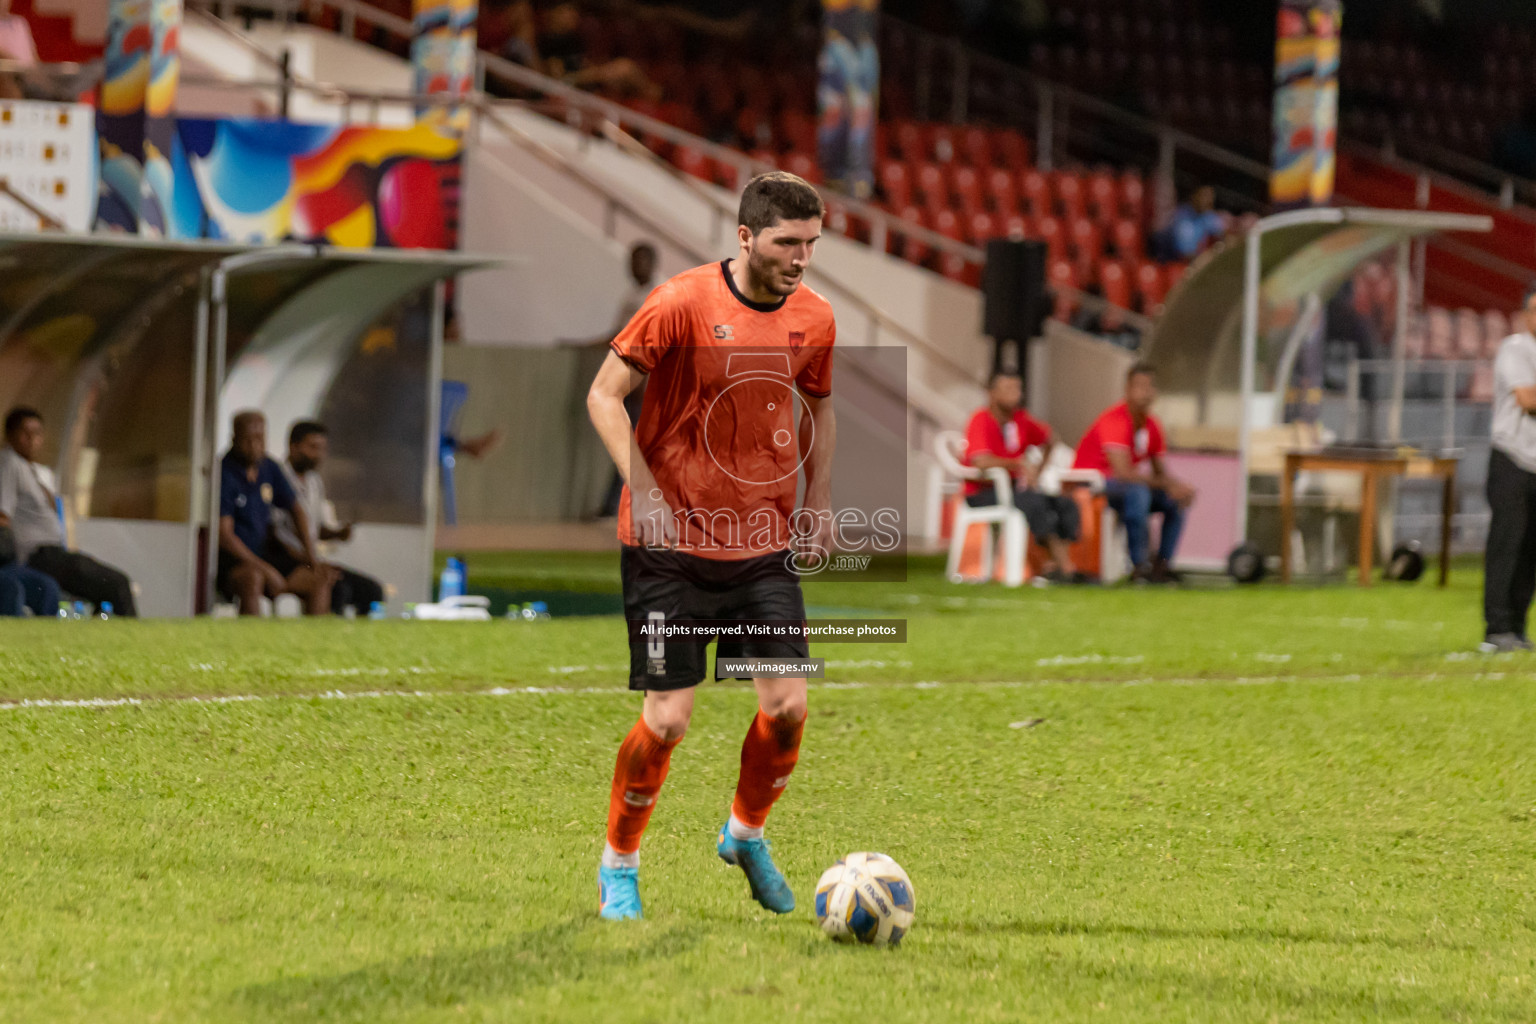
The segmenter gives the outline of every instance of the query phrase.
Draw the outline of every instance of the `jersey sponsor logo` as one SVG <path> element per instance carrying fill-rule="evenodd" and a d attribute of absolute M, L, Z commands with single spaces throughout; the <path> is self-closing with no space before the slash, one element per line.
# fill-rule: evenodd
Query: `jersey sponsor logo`
<path fill-rule="evenodd" d="M 798 353 L 799 349 L 805 344 L 805 333 L 802 331 L 790 331 L 788 335 L 788 342 L 792 352 Z"/>
<path fill-rule="evenodd" d="M 728 341 L 735 339 L 734 338 L 732 325 L 720 325 L 718 324 L 713 326 L 713 335 L 717 340 Z"/>

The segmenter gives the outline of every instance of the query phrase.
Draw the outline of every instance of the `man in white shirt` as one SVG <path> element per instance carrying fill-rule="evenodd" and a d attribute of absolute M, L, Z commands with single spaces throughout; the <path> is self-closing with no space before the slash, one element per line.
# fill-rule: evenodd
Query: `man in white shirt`
<path fill-rule="evenodd" d="M 8 525 L 14 533 L 18 562 L 53 578 L 64 591 L 97 606 L 100 611 L 109 603 L 113 615 L 132 617 L 137 614 L 131 583 L 125 574 L 84 554 L 67 550 L 57 502 L 57 485 L 51 470 L 39 463 L 45 437 L 43 421 L 36 409 L 18 406 L 9 411 L 4 422 L 6 447 L 0 450 L 0 525 Z"/>
<path fill-rule="evenodd" d="M 288 455 L 282 466 L 306 515 L 313 541 L 336 541 L 344 543 L 351 539 L 352 524 L 337 524 L 330 513 L 320 470 L 328 454 L 328 433 L 324 425 L 314 421 L 299 421 L 290 428 Z M 332 577 L 331 606 L 334 613 L 342 613 L 348 606 L 365 615 L 374 603 L 384 601 L 384 590 L 375 578 L 338 565 L 326 564 Z M 293 517 L 282 509 L 274 509 L 272 528 L 277 547 L 290 554 L 297 565 L 305 550 Z"/>
<path fill-rule="evenodd" d="M 1490 459 L 1487 480 L 1487 498 L 1492 512 L 1485 555 L 1485 638 L 1479 649 L 1490 654 L 1534 649 L 1526 634 L 1527 617 L 1536 587 L 1536 335 L 1536 283 L 1527 290 L 1521 314 L 1524 330 L 1503 340 L 1495 360 Z"/>

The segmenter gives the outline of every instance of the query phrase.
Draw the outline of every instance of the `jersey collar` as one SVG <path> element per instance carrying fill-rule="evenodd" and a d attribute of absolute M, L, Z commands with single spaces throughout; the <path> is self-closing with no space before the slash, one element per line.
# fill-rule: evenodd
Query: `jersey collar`
<path fill-rule="evenodd" d="M 754 311 L 765 313 L 770 313 L 782 308 L 788 297 L 782 298 L 773 303 L 761 303 L 750 300 L 743 295 L 739 290 L 730 271 L 730 259 L 722 260 L 720 264 L 725 281 L 731 293 L 741 304 Z"/>

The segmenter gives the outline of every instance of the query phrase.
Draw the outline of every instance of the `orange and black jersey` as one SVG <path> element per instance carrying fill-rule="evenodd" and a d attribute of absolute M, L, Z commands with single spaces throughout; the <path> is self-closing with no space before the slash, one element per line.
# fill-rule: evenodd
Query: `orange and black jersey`
<path fill-rule="evenodd" d="M 636 433 L 638 447 L 675 515 L 680 550 L 708 558 L 738 560 L 788 548 L 799 470 L 811 440 L 798 434 L 805 406 L 797 391 L 818 398 L 830 396 L 835 326 L 831 304 L 803 283 L 789 297 L 773 305 L 752 302 L 739 293 L 730 274 L 730 260 L 687 270 L 655 289 L 611 346 L 616 355 L 649 376 Z M 619 510 L 619 540 L 636 545 L 627 487 Z"/>

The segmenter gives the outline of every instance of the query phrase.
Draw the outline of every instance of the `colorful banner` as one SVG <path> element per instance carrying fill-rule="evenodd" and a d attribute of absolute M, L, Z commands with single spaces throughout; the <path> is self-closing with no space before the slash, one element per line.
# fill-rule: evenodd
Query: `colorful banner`
<path fill-rule="evenodd" d="M 166 234 L 166 210 L 171 206 L 173 190 L 173 173 L 170 161 L 176 130 L 173 114 L 179 78 L 179 36 L 182 19 L 182 0 L 152 0 L 151 15 L 152 48 L 149 79 L 146 91 L 143 156 L 145 190 L 140 212 L 139 231 L 143 235 L 162 236 Z"/>
<path fill-rule="evenodd" d="M 171 157 L 175 184 L 167 234 L 177 238 L 208 238 L 260 244 L 291 240 L 349 247 L 391 247 L 453 249 L 457 243 L 461 143 L 457 137 L 422 123 L 408 129 L 311 125 L 247 119 L 179 119 Z"/>
<path fill-rule="evenodd" d="M 97 121 L 100 162 L 96 220 L 98 230 L 138 232 L 144 186 L 143 175 L 145 105 L 154 43 L 149 0 L 110 0 L 108 31 Z"/>
<path fill-rule="evenodd" d="M 818 100 L 819 112 L 818 143 L 820 168 L 828 183 L 860 198 L 869 198 L 873 188 L 873 130 L 878 103 L 879 57 L 875 34 L 879 0 L 823 0 L 823 48 L 820 54 Z"/>
<path fill-rule="evenodd" d="M 468 96 L 473 87 L 476 51 L 477 0 L 414 0 L 411 57 L 415 75 L 414 91 L 419 94 L 435 94 L 446 93 L 461 97 Z M 416 110 L 418 118 L 434 124 L 444 125 L 461 132 L 467 129 L 469 121 L 469 107 L 463 104 L 448 105 L 421 105 Z"/>
<path fill-rule="evenodd" d="M 1328 204 L 1332 199 L 1335 168 L 1340 32 L 1342 0 L 1281 0 L 1278 18 L 1273 126 L 1274 138 L 1270 199 L 1278 209 Z"/>

